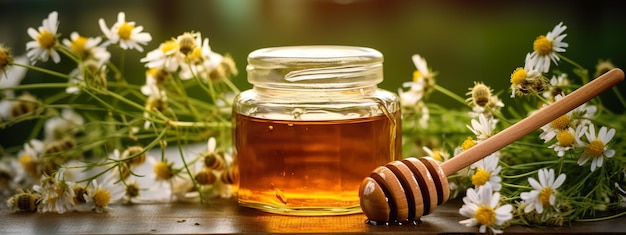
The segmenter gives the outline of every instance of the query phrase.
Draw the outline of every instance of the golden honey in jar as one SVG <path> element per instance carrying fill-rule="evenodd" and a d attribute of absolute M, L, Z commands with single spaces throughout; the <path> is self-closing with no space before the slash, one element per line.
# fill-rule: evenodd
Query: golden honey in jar
<path fill-rule="evenodd" d="M 300 215 L 328 215 L 360 213 L 358 192 L 361 181 L 374 169 L 401 156 L 400 110 L 398 98 L 395 94 L 377 87 L 383 80 L 382 53 L 370 48 L 343 46 L 292 46 L 259 49 L 249 54 L 247 67 L 248 81 L 253 85 L 252 89 L 240 93 L 235 99 L 233 105 L 233 135 L 240 175 L 238 201 L 241 205 L 279 214 Z"/>

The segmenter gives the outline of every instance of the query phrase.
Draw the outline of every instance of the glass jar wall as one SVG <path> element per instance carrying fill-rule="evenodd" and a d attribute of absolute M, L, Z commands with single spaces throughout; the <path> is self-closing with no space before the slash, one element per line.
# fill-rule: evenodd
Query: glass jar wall
<path fill-rule="evenodd" d="M 373 169 L 390 161 L 401 155 L 400 111 L 398 98 L 394 93 L 378 88 L 377 84 L 383 81 L 382 63 L 383 59 L 382 53 L 369 48 L 341 46 L 293 46 L 259 49 L 249 54 L 247 71 L 249 81 L 254 87 L 239 94 L 235 99 L 233 107 L 234 145 L 238 161 L 240 177 L 238 200 L 241 205 L 280 214 L 309 215 L 349 214 L 360 212 L 358 192 L 360 183 Z"/>

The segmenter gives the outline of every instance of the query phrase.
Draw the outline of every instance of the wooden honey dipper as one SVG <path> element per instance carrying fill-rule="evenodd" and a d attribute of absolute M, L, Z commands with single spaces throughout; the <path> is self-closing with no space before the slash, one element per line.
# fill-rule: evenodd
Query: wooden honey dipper
<path fill-rule="evenodd" d="M 388 163 L 373 170 L 371 174 L 362 181 L 359 191 L 360 205 L 369 222 L 373 224 L 382 224 L 412 222 L 419 221 L 422 215 L 430 214 L 437 206 L 447 201 L 450 193 L 447 177 L 493 153 L 522 137 L 585 103 L 623 80 L 625 74 L 619 67 L 609 71 L 568 95 L 529 116 L 445 162 L 441 164 L 429 157 L 415 158 L 407 158 Z"/>

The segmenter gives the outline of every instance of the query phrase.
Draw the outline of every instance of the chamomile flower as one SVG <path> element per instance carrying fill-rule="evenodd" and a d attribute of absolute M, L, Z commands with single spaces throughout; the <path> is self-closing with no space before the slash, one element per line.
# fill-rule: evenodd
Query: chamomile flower
<path fill-rule="evenodd" d="M 492 95 L 492 89 L 484 84 L 485 83 L 476 82 L 472 88 L 469 88 L 469 92 L 465 93 L 470 97 L 465 100 L 472 106 L 472 112 L 470 112 L 470 117 L 475 118 L 482 113 L 486 115 L 490 116 L 494 113 L 497 113 L 503 106 L 504 108 L 504 103 L 496 96 Z"/>
<path fill-rule="evenodd" d="M 579 126 L 585 126 L 591 124 L 590 119 L 594 117 L 598 108 L 594 105 L 589 105 L 585 103 L 548 123 L 540 128 L 543 132 L 540 134 L 540 138 L 546 142 L 550 141 L 555 137 L 562 131 L 566 130 L 571 127 L 576 129 Z M 554 97 L 556 102 L 564 96 L 558 95 Z M 548 107 L 545 104 L 542 108 Z"/>
<path fill-rule="evenodd" d="M 135 180 L 127 180 L 129 181 L 125 181 L 125 189 L 124 194 L 122 200 L 123 203 L 133 203 L 136 201 L 141 201 L 141 197 L 140 199 L 142 189 L 141 188 L 139 183 Z"/>
<path fill-rule="evenodd" d="M 430 117 L 430 113 L 428 107 L 423 103 L 422 99 L 424 95 L 424 79 L 420 79 L 420 73 L 416 71 L 414 74 L 413 81 L 403 83 L 402 87 L 409 88 L 406 92 L 401 88 L 398 89 L 398 95 L 400 99 L 400 105 L 404 108 L 410 109 L 421 115 L 419 122 L 420 126 L 425 127 L 427 126 L 427 122 Z"/>
<path fill-rule="evenodd" d="M 422 100 L 424 94 L 423 93 L 423 82 L 404 82 L 403 87 L 410 87 L 407 91 L 403 91 L 402 87 L 397 90 L 400 98 L 400 104 L 404 107 L 412 107 L 416 106 L 419 101 Z"/>
<path fill-rule="evenodd" d="M 580 138 L 583 136 L 586 131 L 586 126 L 580 125 L 575 130 L 570 127 L 568 129 L 560 131 L 556 134 L 556 138 L 557 142 L 548 147 L 551 148 L 556 152 L 558 157 L 562 157 L 568 151 L 574 148 L 579 147 L 578 144 L 580 142 Z"/>
<path fill-rule="evenodd" d="M 486 185 L 490 185 L 491 189 L 495 191 L 499 191 L 502 187 L 501 182 L 501 178 L 499 175 L 501 170 L 501 166 L 499 164 L 499 154 L 500 153 L 496 152 L 472 164 L 470 167 L 473 173 L 471 177 L 472 184 L 478 187 Z"/>
<path fill-rule="evenodd" d="M 175 167 L 173 162 L 167 159 L 161 160 L 159 161 L 152 157 L 147 157 L 147 160 L 152 167 L 152 177 L 155 182 L 151 190 L 155 190 L 160 189 L 169 195 L 166 200 L 172 201 L 177 200 L 183 200 L 194 187 L 194 184 L 187 173 L 181 174 L 183 171 L 180 169 Z"/>
<path fill-rule="evenodd" d="M 556 200 L 556 196 L 555 196 L 558 192 L 556 189 L 560 187 L 564 182 L 566 178 L 566 174 L 560 174 L 555 180 L 555 173 L 554 169 L 540 169 L 538 172 L 539 181 L 533 178 L 528 178 L 529 183 L 533 189 L 529 192 L 523 192 L 519 195 L 523 201 L 522 203 L 525 207 L 523 212 L 528 213 L 534 210 L 541 214 L 544 210 L 544 208 L 551 206 L 555 206 Z"/>
<path fill-rule="evenodd" d="M 99 25 L 101 29 L 104 34 L 108 39 L 105 45 L 111 44 L 115 44 L 119 43 L 120 47 L 125 50 L 131 49 L 135 49 L 140 52 L 143 52 L 143 49 L 141 45 L 145 45 L 153 39 L 150 34 L 146 32 L 142 32 L 143 30 L 143 26 L 137 26 L 135 22 L 126 22 L 125 12 L 119 12 L 117 16 L 117 22 L 112 25 L 111 28 L 108 28 L 103 18 L 99 19 Z"/>
<path fill-rule="evenodd" d="M 540 71 L 536 70 L 531 63 L 531 53 L 527 53 L 525 60 L 525 64 L 523 68 L 519 67 L 514 70 L 510 77 L 510 81 L 511 85 L 510 87 L 511 93 L 511 98 L 514 98 L 516 94 L 521 95 L 525 95 L 532 94 L 537 92 L 537 88 L 541 88 L 545 79 L 541 74 Z"/>
<path fill-rule="evenodd" d="M 454 156 L 455 156 L 469 149 L 477 144 L 477 141 L 475 140 L 470 136 L 468 136 L 461 144 L 454 149 Z"/>
<path fill-rule="evenodd" d="M 22 172 L 35 178 L 39 178 L 41 174 L 40 164 L 41 162 L 41 158 L 45 150 L 45 146 L 43 142 L 37 139 L 33 139 L 24 144 L 23 150 L 18 153 L 18 161 L 21 167 Z M 25 179 L 26 175 L 16 177 L 20 179 Z"/>
<path fill-rule="evenodd" d="M 10 62 L 7 66 L 0 70 L 0 88 L 12 87 L 19 85 L 24 78 L 28 70 L 22 66 L 11 66 L 17 64 L 28 64 L 28 57 L 24 55 L 20 56 L 7 58 Z M 0 94 L 0 98 L 15 98 L 15 93 L 13 89 L 4 89 Z M 0 113 L 0 117 L 5 118 L 9 116 L 7 111 Z M 1 101 L 5 103 L 10 103 L 10 101 L 5 100 Z"/>
<path fill-rule="evenodd" d="M 6 73 L 8 68 L 13 62 L 13 57 L 8 47 L 6 47 L 2 44 L 0 44 L 0 79 L 2 79 Z"/>
<path fill-rule="evenodd" d="M 156 181 L 168 181 L 175 177 L 175 170 L 173 164 L 173 162 L 170 162 L 166 159 L 161 161 L 157 161 L 157 160 L 149 156 L 148 160 L 153 166 L 152 171 L 153 169 L 153 176 Z"/>
<path fill-rule="evenodd" d="M 60 168 L 53 176 L 42 176 L 40 183 L 40 185 L 34 185 L 33 190 L 41 195 L 41 199 L 38 206 L 38 212 L 42 213 L 51 212 L 56 212 L 60 214 L 73 210 L 75 204 L 74 200 L 75 194 L 73 187 L 74 182 L 67 181 L 63 178 L 64 172 L 63 174 L 64 168 Z"/>
<path fill-rule="evenodd" d="M 609 129 L 603 125 L 597 134 L 597 135 L 593 124 L 591 124 L 585 134 L 587 141 L 586 143 L 581 141 L 579 143 L 582 147 L 583 145 L 585 149 L 578 161 L 578 164 L 581 166 L 591 159 L 591 171 L 593 171 L 597 168 L 601 167 L 603 163 L 604 157 L 610 158 L 615 155 L 615 150 L 608 148 L 607 144 L 611 141 L 614 136 L 616 131 L 613 128 Z"/>
<path fill-rule="evenodd" d="M 145 66 L 151 69 L 160 69 L 164 70 L 168 72 L 172 72 L 177 71 L 182 63 L 184 63 L 184 55 L 181 53 L 179 51 L 180 46 L 176 40 L 170 39 L 160 44 L 159 48 L 158 48 L 147 53 L 146 57 L 139 60 L 147 64 Z"/>
<path fill-rule="evenodd" d="M 593 75 L 594 77 L 598 77 L 606 72 L 607 72 L 612 69 L 616 68 L 616 67 L 612 62 L 610 59 L 600 59 L 596 65 L 595 70 L 596 68 L 596 70 Z"/>
<path fill-rule="evenodd" d="M 236 67 L 235 62 L 231 55 L 227 54 L 222 56 L 222 55 L 216 53 L 212 53 L 215 54 L 214 58 L 218 58 L 219 63 L 218 63 L 217 67 L 216 67 L 210 71 L 207 78 L 213 81 L 218 81 L 229 78 L 230 77 L 238 74 L 238 71 Z"/>
<path fill-rule="evenodd" d="M 530 62 L 535 70 L 542 72 L 548 72 L 550 68 L 550 60 L 556 64 L 560 59 L 557 53 L 565 52 L 565 48 L 568 47 L 568 43 L 563 42 L 563 40 L 568 34 L 561 34 L 568 28 L 561 22 L 555 26 L 553 30 L 549 32 L 545 35 L 542 35 L 536 38 L 533 44 L 533 51 L 530 56 Z"/>
<path fill-rule="evenodd" d="M 105 47 L 98 46 L 103 39 L 100 37 L 89 38 L 81 36 L 78 32 L 72 32 L 70 35 L 70 39 L 63 39 L 63 44 L 69 48 L 73 52 L 83 61 L 88 60 L 94 60 L 99 62 L 99 64 L 103 64 L 110 59 L 111 56 Z"/>
<path fill-rule="evenodd" d="M 474 119 L 471 120 L 471 126 L 467 125 L 466 125 L 476 136 L 478 140 L 484 140 L 495 134 L 494 131 L 498 120 L 491 117 L 487 117 L 483 114 L 479 114 L 478 116 L 478 120 Z"/>
<path fill-rule="evenodd" d="M 151 96 L 155 90 L 154 88 L 158 88 L 163 86 L 164 83 L 172 78 L 171 73 L 167 71 L 164 69 L 154 68 L 150 68 L 145 72 L 146 78 L 146 82 L 143 86 L 142 84 L 141 90 L 142 94 L 146 95 L 147 96 Z"/>
<path fill-rule="evenodd" d="M 568 90 L 568 86 L 570 86 L 570 82 L 566 73 L 562 73 L 557 76 L 553 76 L 550 80 L 550 89 L 545 91 L 543 94 L 543 98 L 544 97 L 551 100 L 556 100 L 556 96 L 558 95 L 562 96 L 570 92 L 570 90 Z"/>
<path fill-rule="evenodd" d="M 22 66 L 11 66 L 17 64 L 27 64 L 29 59 L 25 56 L 19 56 L 15 58 L 11 57 L 5 58 L 10 62 L 6 66 L 0 69 L 0 90 L 2 90 L 1 88 L 11 87 L 19 85 L 25 76 L 28 69 Z M 0 121 L 12 119 L 12 107 L 14 102 L 10 99 L 15 99 L 15 93 L 14 89 L 3 89 L 3 91 L 0 91 Z"/>
<path fill-rule="evenodd" d="M 197 189 L 189 175 L 190 174 L 181 174 L 172 181 L 171 194 L 171 200 L 183 202 L 200 202 L 200 195 Z"/>
<path fill-rule="evenodd" d="M 91 206 L 93 210 L 99 213 L 103 212 L 110 211 L 109 204 L 116 203 L 120 201 L 124 195 L 125 191 L 125 186 L 121 183 L 115 184 L 115 178 L 108 178 L 103 181 L 103 183 L 99 185 L 97 180 L 93 180 L 89 187 L 87 191 L 87 203 Z"/>
<path fill-rule="evenodd" d="M 27 51 L 27 55 L 33 63 L 38 60 L 43 62 L 47 62 L 50 56 L 55 63 L 59 63 L 61 58 L 59 54 L 56 50 L 56 46 L 58 45 L 58 37 L 57 32 L 59 23 L 58 18 L 58 14 L 55 10 L 48 15 L 48 18 L 44 19 L 41 26 L 36 30 L 33 28 L 28 28 L 27 32 L 29 36 L 34 40 L 26 43 L 26 47 Z"/>
<path fill-rule="evenodd" d="M 202 42 L 201 47 L 196 47 L 186 58 L 186 62 L 187 60 L 190 66 L 183 66 L 179 72 L 179 77 L 184 80 L 190 79 L 196 76 L 205 80 L 210 80 L 213 78 L 212 73 L 218 68 L 222 65 L 224 58 L 221 54 L 214 52 L 210 47 L 208 38 L 205 38 Z"/>
<path fill-rule="evenodd" d="M 503 233 L 499 228 L 503 226 L 508 220 L 512 219 L 512 206 L 508 204 L 504 205 L 499 205 L 501 196 L 499 192 L 494 192 L 488 184 L 477 189 L 469 188 L 467 190 L 466 195 L 463 199 L 464 205 L 459 209 L 459 213 L 463 216 L 470 218 L 468 219 L 460 221 L 460 223 L 468 227 L 480 225 L 479 232 L 483 233 L 487 232 L 487 228 L 491 229 L 492 232 L 497 233 Z"/>
<path fill-rule="evenodd" d="M 414 82 L 422 81 L 422 86 L 421 91 L 422 89 L 425 95 L 426 95 L 433 91 L 435 84 L 435 79 L 436 73 L 434 72 L 428 67 L 427 62 L 424 58 L 417 54 L 412 55 L 412 60 L 417 70 L 413 74 L 413 78 Z"/>
<path fill-rule="evenodd" d="M 129 147 L 122 153 L 121 158 L 122 159 L 130 166 L 138 166 L 143 164 L 146 160 L 147 154 L 145 149 L 141 146 L 135 145 L 136 146 L 131 146 Z"/>
<path fill-rule="evenodd" d="M 557 136 L 557 134 L 563 131 L 565 131 L 572 127 L 571 122 L 572 118 L 571 117 L 571 113 L 572 111 L 569 112 L 555 119 L 549 123 L 546 124 L 540 128 L 543 132 L 539 135 L 540 138 L 544 140 L 544 142 L 548 142 L 552 140 L 553 138 Z"/>
<path fill-rule="evenodd" d="M 444 162 L 448 160 L 449 159 L 449 155 L 448 152 L 439 150 L 440 149 L 431 149 L 425 146 L 422 147 L 422 148 L 425 153 L 426 151 L 427 156 L 432 158 L 438 162 Z"/>
<path fill-rule="evenodd" d="M 407 91 L 403 91 L 400 87 L 398 93 L 400 98 L 400 102 L 403 107 L 412 107 L 416 106 L 419 101 L 421 101 L 425 93 L 426 87 L 426 77 L 430 76 L 430 72 L 428 68 L 425 60 L 420 56 L 416 54 L 411 57 L 415 65 L 417 70 L 413 72 L 413 77 L 412 81 L 402 83 L 402 87 L 409 88 Z"/>
<path fill-rule="evenodd" d="M 16 190 L 17 192 L 12 196 L 6 195 L 8 198 L 6 202 L 7 207 L 11 209 L 14 212 L 33 212 L 37 211 L 37 207 L 40 200 L 40 194 L 36 193 L 29 190 L 24 190 L 20 188 Z M 3 192 L 8 194 L 8 191 Z"/>
<path fill-rule="evenodd" d="M 92 59 L 89 59 L 78 64 L 78 67 L 73 70 L 69 75 L 71 79 L 67 82 L 73 85 L 66 88 L 66 93 L 71 94 L 79 94 L 81 90 L 80 86 L 85 86 L 90 88 L 101 89 L 103 90 L 107 88 L 108 81 L 106 71 L 107 73 L 107 65 Z"/>

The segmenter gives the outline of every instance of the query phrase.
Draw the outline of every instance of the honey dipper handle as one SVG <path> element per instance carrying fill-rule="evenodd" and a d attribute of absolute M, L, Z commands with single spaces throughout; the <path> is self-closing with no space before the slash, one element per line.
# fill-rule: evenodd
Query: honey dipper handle
<path fill-rule="evenodd" d="M 440 165 L 446 176 L 450 175 L 493 153 L 535 130 L 572 110 L 590 100 L 623 80 L 624 76 L 624 72 L 618 68 L 614 68 L 580 88 L 566 96 L 546 107 L 541 109 L 511 126 L 485 140 L 445 162 Z"/>

